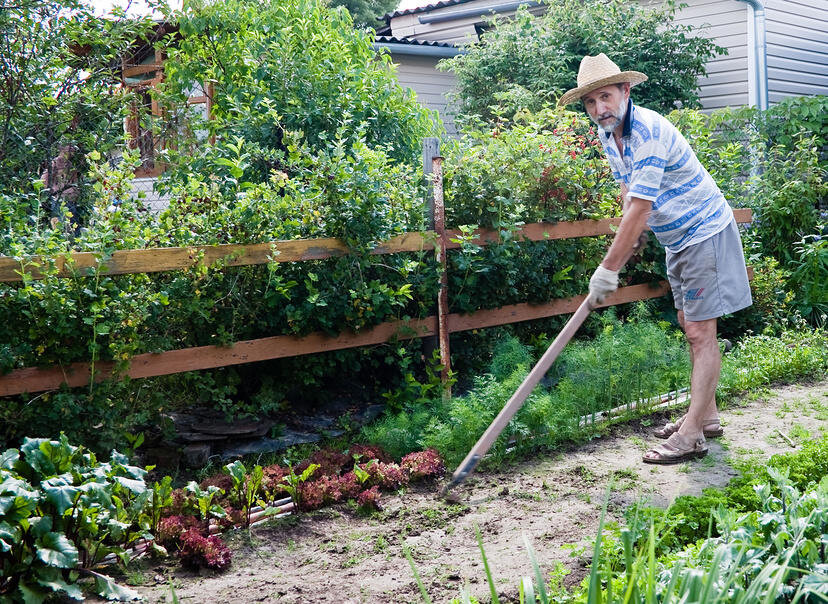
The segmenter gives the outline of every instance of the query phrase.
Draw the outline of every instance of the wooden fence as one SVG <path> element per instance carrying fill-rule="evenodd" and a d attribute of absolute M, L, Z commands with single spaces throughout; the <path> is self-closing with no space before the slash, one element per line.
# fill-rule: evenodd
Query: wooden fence
<path fill-rule="evenodd" d="M 229 346 L 205 346 L 137 355 L 130 360 L 125 371 L 115 376 L 112 362 L 82 362 L 44 368 L 32 367 L 15 370 L 0 377 L 0 396 L 53 390 L 64 384 L 76 387 L 113 378 L 143 378 L 385 343 L 391 341 L 439 335 L 447 343 L 448 334 L 571 313 L 579 306 L 584 296 L 553 300 L 545 304 L 517 304 L 465 315 L 448 313 L 443 282 L 436 316 L 406 321 L 387 322 L 357 333 L 343 333 L 337 336 L 315 333 L 302 337 L 283 335 L 236 342 Z M 55 262 L 60 276 L 83 275 L 99 269 L 110 275 L 167 271 L 188 269 L 199 263 L 210 264 L 222 258 L 227 266 L 237 266 L 324 259 L 348 254 L 348 248 L 336 238 L 274 242 L 250 245 L 223 245 L 117 251 L 101 261 L 93 253 L 72 253 L 70 263 L 67 257 L 48 259 L 38 257 L 18 258 L 0 257 L 0 283 L 43 278 L 39 268 L 44 262 Z M 445 250 L 460 247 L 455 241 L 460 232 L 442 229 L 440 190 L 436 190 L 438 222 L 434 231 L 403 234 L 380 244 L 370 253 L 381 254 L 437 250 L 439 259 L 445 264 Z M 527 224 L 519 230 L 519 235 L 533 241 L 554 240 L 613 234 L 621 218 L 572 222 Z M 668 293 L 668 285 L 664 281 L 618 288 L 601 306 L 608 306 L 658 297 Z M 476 244 L 487 245 L 499 241 L 497 231 L 478 230 Z M 751 210 L 734 210 L 738 223 L 751 222 Z M 445 368 L 449 352 L 446 347 L 442 351 Z"/>

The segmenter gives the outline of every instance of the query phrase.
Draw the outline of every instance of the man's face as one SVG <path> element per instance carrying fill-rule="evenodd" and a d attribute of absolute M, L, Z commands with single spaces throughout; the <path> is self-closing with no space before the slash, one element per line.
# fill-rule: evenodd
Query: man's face
<path fill-rule="evenodd" d="M 582 100 L 590 117 L 603 132 L 612 132 L 623 122 L 629 97 L 629 84 L 625 83 L 620 87 L 614 84 L 602 87 L 584 95 Z"/>

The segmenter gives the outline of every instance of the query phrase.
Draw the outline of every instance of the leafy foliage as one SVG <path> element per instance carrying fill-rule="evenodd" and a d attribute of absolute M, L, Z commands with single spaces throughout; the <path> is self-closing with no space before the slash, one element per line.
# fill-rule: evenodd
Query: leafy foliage
<path fill-rule="evenodd" d="M 7 449 L 0 458 L 0 596 L 15 601 L 42 600 L 54 592 L 78 599 L 83 598 L 76 583 L 79 571 L 93 568 L 110 553 L 126 564 L 126 550 L 140 539 L 151 538 L 144 509 L 149 494 L 144 482 L 145 470 L 129 465 L 125 457 L 113 451 L 110 462 L 102 463 L 83 448 L 70 445 L 64 435 L 60 440 L 26 439 L 20 449 Z M 136 594 L 97 574 L 99 594 L 110 597 L 131 599 Z"/>
<path fill-rule="evenodd" d="M 175 148 L 168 148 L 166 180 L 184 185 L 192 174 L 204 178 L 217 167 L 220 175 L 231 167 L 234 140 L 244 140 L 245 162 L 236 164 L 241 173 L 231 177 L 239 182 L 266 183 L 276 169 L 284 169 L 286 131 L 300 131 L 314 151 L 324 151 L 337 131 L 347 150 L 353 142 L 363 139 L 370 148 L 383 147 L 394 159 L 408 161 L 419 156 L 422 137 L 434 132 L 431 115 L 417 103 L 412 92 L 404 90 L 395 79 L 388 56 L 376 56 L 370 35 L 354 29 L 348 11 L 332 10 L 318 0 L 252 2 L 248 0 L 224 0 L 220 2 L 190 3 L 170 17 L 178 26 L 180 34 L 168 42 L 161 98 L 172 117 L 167 119 L 187 125 L 175 134 Z M 191 113 L 186 102 L 194 82 L 210 82 L 212 99 L 210 119 Z M 202 144 L 205 136 L 217 137 L 214 144 Z"/>
<path fill-rule="evenodd" d="M 715 55 L 726 51 L 702 36 L 692 36 L 690 27 L 677 24 L 674 20 L 676 5 L 670 2 L 655 10 L 621 0 L 601 1 L 562 0 L 548 3 L 544 16 L 535 18 L 526 9 L 518 11 L 513 20 L 495 22 L 469 53 L 444 62 L 444 67 L 455 72 L 461 113 L 490 119 L 500 110 L 510 116 L 517 110 L 526 108 L 535 110 L 551 102 L 565 91 L 576 86 L 576 76 L 581 59 L 587 54 L 607 53 L 623 70 L 643 71 L 651 79 L 635 88 L 637 101 L 650 108 L 666 112 L 674 108 L 676 101 L 691 107 L 698 105 L 697 78 L 705 73 L 705 63 Z"/>
<path fill-rule="evenodd" d="M 189 529 L 180 536 L 180 555 L 183 564 L 192 568 L 205 568 L 220 571 L 226 570 L 230 565 L 232 561 L 231 553 L 220 537 L 216 535 L 204 537 L 196 529 Z"/>
<path fill-rule="evenodd" d="M 362 28 L 378 29 L 384 22 L 379 18 L 386 14 L 394 10 L 398 4 L 397 0 L 331 0 L 330 6 L 335 7 L 345 7 L 351 15 L 355 26 Z"/>
<path fill-rule="evenodd" d="M 573 343 L 565 350 L 548 375 L 545 387 L 537 388 L 490 450 L 488 463 L 498 464 L 508 454 L 522 454 L 539 447 L 550 446 L 585 433 L 579 424 L 582 417 L 641 399 L 646 399 L 680 387 L 687 380 L 688 360 L 682 338 L 665 323 L 656 324 L 641 318 L 622 323 L 614 321 L 610 313 L 604 328 L 595 341 Z M 469 391 L 446 402 L 435 399 L 428 403 L 411 403 L 400 412 L 391 412 L 363 431 L 367 440 L 380 444 L 396 457 L 416 448 L 433 447 L 450 465 L 459 463 L 522 381 L 530 367 L 532 356 L 525 351 L 520 352 L 521 344 L 513 339 L 502 343 L 490 365 L 490 373 L 477 377 Z M 660 350 L 658 359 L 652 357 L 651 350 Z"/>

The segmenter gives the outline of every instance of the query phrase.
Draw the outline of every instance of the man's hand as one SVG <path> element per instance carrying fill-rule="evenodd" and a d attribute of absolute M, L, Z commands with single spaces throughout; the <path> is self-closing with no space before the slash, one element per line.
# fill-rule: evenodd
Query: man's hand
<path fill-rule="evenodd" d="M 610 270 L 601 265 L 599 265 L 590 280 L 589 285 L 589 298 L 593 304 L 601 304 L 607 296 L 618 288 L 618 277 L 619 271 Z"/>

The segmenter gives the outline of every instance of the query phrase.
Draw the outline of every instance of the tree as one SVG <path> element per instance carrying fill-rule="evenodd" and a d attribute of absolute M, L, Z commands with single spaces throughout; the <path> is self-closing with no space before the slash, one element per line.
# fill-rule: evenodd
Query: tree
<path fill-rule="evenodd" d="M 118 90 L 118 60 L 122 53 L 152 25 L 149 19 L 127 19 L 122 11 L 105 18 L 96 17 L 85 0 L 0 0 L 0 184 L 0 193 L 14 198 L 0 209 L 0 222 L 5 232 L 15 217 L 37 215 L 48 192 L 38 195 L 33 184 L 40 182 L 41 176 L 56 189 L 58 181 L 64 189 L 69 181 L 83 193 L 84 154 L 93 149 L 105 152 L 123 140 L 123 119 L 129 96 Z M 64 164 L 60 178 L 53 174 L 55 164 Z"/>
<path fill-rule="evenodd" d="M 170 17 L 178 26 L 177 38 L 167 40 L 165 74 L 161 94 L 168 121 L 189 125 L 180 129 L 178 142 L 167 151 L 167 160 L 173 168 L 166 176 L 170 182 L 183 182 L 194 172 L 205 178 L 215 170 L 215 157 L 226 157 L 227 146 L 243 140 L 244 152 L 231 151 L 238 157 L 245 156 L 244 180 L 254 183 L 267 181 L 274 169 L 284 169 L 286 131 L 299 131 L 311 149 L 321 151 L 338 144 L 348 147 L 359 139 L 370 147 L 382 147 L 396 161 L 413 161 L 419 156 L 422 138 L 435 132 L 432 114 L 418 104 L 413 92 L 403 89 L 396 79 L 389 56 L 375 53 L 370 34 L 355 29 L 348 11 L 332 10 L 319 0 L 259 1 L 247 0 L 218 0 L 206 3 L 191 3 Z M 186 99 L 194 83 L 207 82 L 212 99 L 211 116 L 207 121 L 188 113 Z M 207 144 L 206 133 L 216 144 Z"/>
<path fill-rule="evenodd" d="M 397 0 L 331 0 L 330 5 L 333 7 L 341 6 L 346 8 L 351 15 L 356 26 L 362 28 L 370 28 L 376 30 L 383 23 L 378 19 L 385 14 L 393 10 L 398 4 Z"/>
<path fill-rule="evenodd" d="M 697 78 L 705 73 L 705 63 L 716 54 L 727 52 L 706 38 L 690 36 L 692 28 L 674 23 L 675 5 L 671 0 L 659 9 L 642 8 L 639 3 L 622 0 L 557 0 L 549 3 L 544 16 L 534 17 L 526 10 L 519 10 L 513 20 L 494 22 L 491 30 L 466 54 L 444 61 L 440 67 L 455 71 L 461 113 L 493 118 L 493 106 L 501 106 L 506 112 L 520 108 L 537 109 L 545 103 L 552 103 L 565 91 L 576 86 L 576 75 L 583 55 L 605 52 L 624 70 L 643 71 L 650 79 L 635 88 L 636 101 L 652 109 L 668 112 L 679 102 L 684 106 L 695 107 L 699 106 Z"/>

